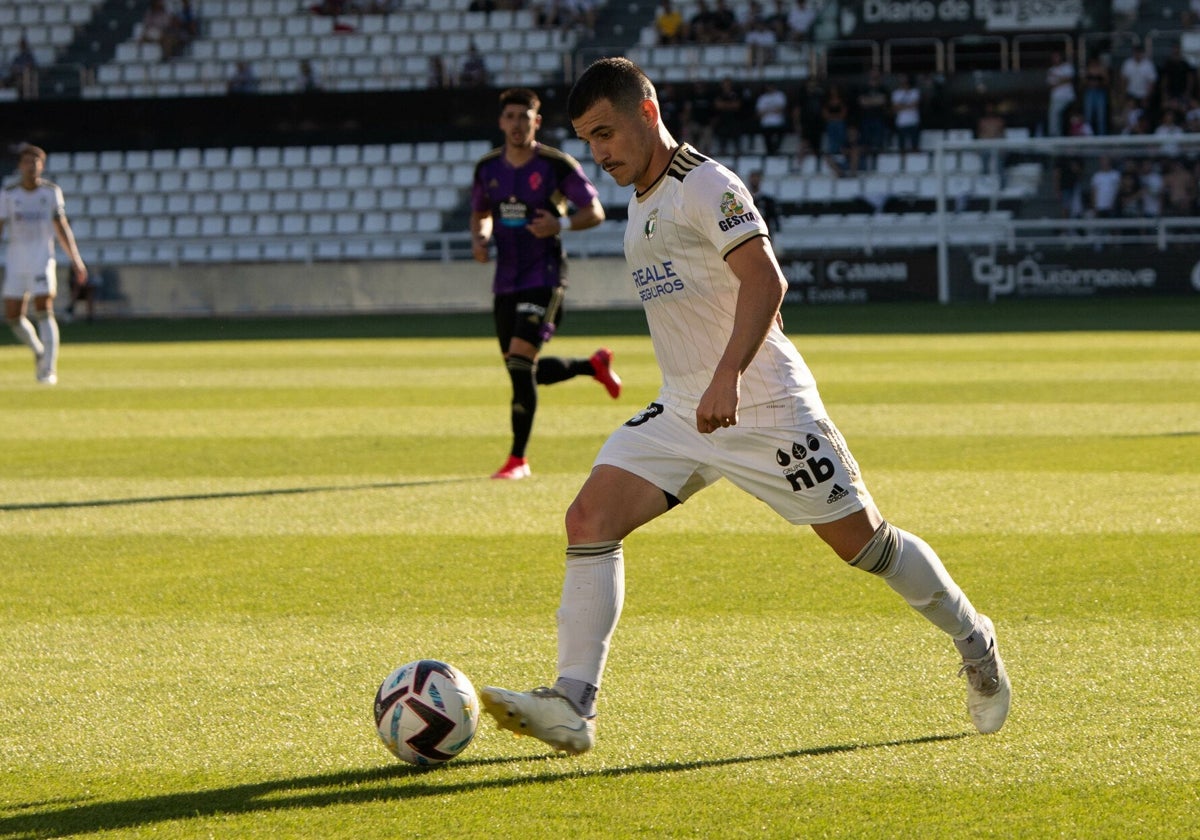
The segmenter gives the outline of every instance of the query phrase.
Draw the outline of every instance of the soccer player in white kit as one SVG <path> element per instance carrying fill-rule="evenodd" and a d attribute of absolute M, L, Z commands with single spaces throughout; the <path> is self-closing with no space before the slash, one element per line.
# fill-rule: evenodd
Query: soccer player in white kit
<path fill-rule="evenodd" d="M 791 523 L 809 525 L 847 564 L 881 577 L 904 600 L 954 641 L 968 685 L 968 713 L 980 733 L 999 731 L 1008 714 L 1012 688 L 997 650 L 992 621 L 977 612 L 928 543 L 886 521 L 876 506 L 843 439 L 826 412 L 807 364 L 783 331 L 779 308 L 787 286 L 761 217 L 747 188 L 733 172 L 672 137 L 662 123 L 654 86 L 639 68 L 625 58 L 608 58 L 593 63 L 576 82 L 568 99 L 568 115 L 578 136 L 589 144 L 592 156 L 619 185 L 634 185 L 624 242 L 632 289 L 643 303 L 663 383 L 658 399 L 611 435 L 595 459 L 594 467 L 566 514 L 567 547 L 565 578 L 558 613 L 558 677 L 553 686 L 520 692 L 486 686 L 481 693 L 483 706 L 506 729 L 533 735 L 558 750 L 578 754 L 594 746 L 596 700 L 612 636 L 624 602 L 623 537 L 722 477 L 764 501 Z"/>
<path fill-rule="evenodd" d="M 70 258 L 77 283 L 82 284 L 87 281 L 87 269 L 81 257 L 66 215 L 62 191 L 56 184 L 42 178 L 46 159 L 45 150 L 29 144 L 20 147 L 18 164 L 19 182 L 0 190 L 0 231 L 8 230 L 5 277 L 2 289 L 6 319 L 16 339 L 29 347 L 35 356 L 37 381 L 51 386 L 57 383 L 57 364 L 59 333 L 53 306 L 57 290 L 55 241 Z M 33 297 L 36 331 L 27 314 L 28 300 Z"/>

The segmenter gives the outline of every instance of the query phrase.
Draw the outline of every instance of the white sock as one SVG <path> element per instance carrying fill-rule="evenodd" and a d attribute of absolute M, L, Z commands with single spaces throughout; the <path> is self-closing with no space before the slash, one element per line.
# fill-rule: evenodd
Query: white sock
<path fill-rule="evenodd" d="M 599 689 L 611 641 L 623 606 L 624 590 L 624 577 L 622 545 L 619 541 L 574 545 L 567 548 L 566 570 L 559 609 L 556 614 L 558 629 L 558 681 L 555 686 L 585 715 L 594 714 L 596 693 Z"/>
<path fill-rule="evenodd" d="M 956 640 L 967 639 L 975 628 L 976 611 L 960 588 L 952 579 L 934 550 L 922 539 L 885 522 L 850 564 L 879 576 L 911 606 L 931 622 Z"/>
<path fill-rule="evenodd" d="M 43 356 L 42 369 L 47 372 L 56 373 L 57 358 L 59 346 L 59 331 L 57 323 L 52 311 L 35 311 L 34 318 L 37 323 L 37 330 L 43 349 Z"/>
<path fill-rule="evenodd" d="M 27 317 L 23 316 L 17 319 L 9 322 L 10 329 L 15 338 L 30 349 L 36 356 L 41 356 L 44 349 L 42 344 L 38 339 L 33 326 Z"/>

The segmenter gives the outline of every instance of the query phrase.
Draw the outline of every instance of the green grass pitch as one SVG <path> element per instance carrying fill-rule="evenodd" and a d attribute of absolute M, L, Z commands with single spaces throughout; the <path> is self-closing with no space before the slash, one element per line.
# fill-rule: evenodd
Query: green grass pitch
<path fill-rule="evenodd" d="M 0 838 L 760 837 L 765 838 L 1184 838 L 1200 833 L 1200 302 L 1180 300 L 787 309 L 785 317 L 886 516 L 931 541 L 976 604 L 995 619 L 1015 690 L 1011 719 L 997 736 L 973 735 L 951 645 L 878 580 L 846 567 L 811 534 L 721 484 L 627 539 L 627 598 L 601 698 L 598 748 L 579 758 L 557 757 L 486 722 L 460 758 L 428 772 L 397 763 L 376 739 L 370 713 L 375 687 L 398 663 L 427 656 L 454 662 L 476 683 L 526 689 L 553 680 L 563 513 L 607 434 L 655 396 L 659 382 L 640 313 L 571 313 L 546 353 L 583 356 L 610 345 L 627 392 L 615 402 L 588 379 L 544 388 L 530 455 L 534 478 L 514 484 L 487 480 L 506 455 L 508 384 L 485 316 L 66 324 L 57 388 L 38 387 L 28 351 L 6 342 L 0 359 Z"/>

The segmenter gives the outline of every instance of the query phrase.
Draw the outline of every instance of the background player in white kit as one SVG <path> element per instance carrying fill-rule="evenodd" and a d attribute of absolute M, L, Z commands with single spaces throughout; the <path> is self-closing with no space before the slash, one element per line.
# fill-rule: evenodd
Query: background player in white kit
<path fill-rule="evenodd" d="M 54 300 L 57 290 L 55 241 L 70 258 L 77 284 L 87 281 L 87 269 L 81 257 L 65 213 L 64 199 L 60 187 L 42 178 L 46 157 L 46 152 L 37 146 L 25 145 L 20 148 L 18 164 L 19 181 L 0 191 L 0 231 L 8 230 L 5 277 L 2 290 L 6 319 L 15 337 L 35 354 L 37 381 L 51 385 L 56 384 L 59 331 L 54 315 Z M 28 318 L 27 305 L 32 296 L 36 329 Z"/>
<path fill-rule="evenodd" d="M 658 399 L 610 436 L 566 515 L 566 571 L 558 616 L 558 677 L 553 686 L 522 693 L 488 686 L 481 691 L 483 704 L 504 728 L 533 735 L 559 750 L 578 754 L 594 746 L 596 699 L 610 644 L 624 601 L 623 537 L 722 477 L 767 503 L 789 522 L 809 525 L 848 564 L 879 576 L 913 608 L 954 640 L 968 681 L 968 711 L 979 732 L 996 732 L 1008 716 L 1011 691 L 990 620 L 976 611 L 928 543 L 886 522 L 870 496 L 843 438 L 827 415 L 807 364 L 783 331 L 779 311 L 786 285 L 762 220 L 746 187 L 732 171 L 674 139 L 661 122 L 655 88 L 638 67 L 624 58 L 595 61 L 576 82 L 568 100 L 568 115 L 578 136 L 589 144 L 593 158 L 621 185 L 634 185 L 624 243 L 633 287 L 643 304 L 664 383 Z"/>

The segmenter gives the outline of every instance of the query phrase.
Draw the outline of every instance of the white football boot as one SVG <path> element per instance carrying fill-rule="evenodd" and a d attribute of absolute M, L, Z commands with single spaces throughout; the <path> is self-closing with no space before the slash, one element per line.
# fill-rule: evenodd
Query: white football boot
<path fill-rule="evenodd" d="M 528 692 L 516 692 L 494 687 L 485 687 L 480 691 L 483 708 L 495 718 L 500 727 L 521 735 L 531 735 L 559 751 L 577 755 L 589 750 L 595 744 L 595 721 L 579 714 L 568 700 L 551 688 L 541 687 Z"/>
<path fill-rule="evenodd" d="M 987 653 L 979 659 L 964 659 L 959 675 L 966 675 L 968 683 L 968 712 L 979 733 L 988 734 L 998 731 L 1003 725 L 1008 715 L 1011 701 L 1011 685 L 997 647 L 994 627 L 990 619 L 981 615 L 981 623 L 992 640 Z"/>

